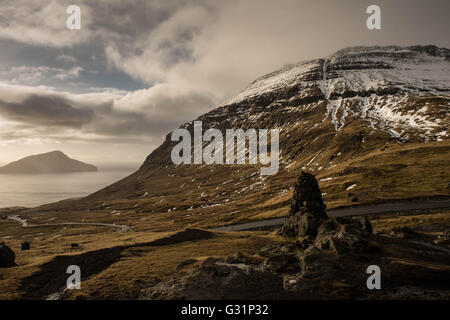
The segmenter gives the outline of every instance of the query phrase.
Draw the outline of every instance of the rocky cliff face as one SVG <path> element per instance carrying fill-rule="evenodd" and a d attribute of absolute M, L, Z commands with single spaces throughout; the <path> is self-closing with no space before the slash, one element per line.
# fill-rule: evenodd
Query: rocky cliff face
<path fill-rule="evenodd" d="M 289 191 L 301 169 L 315 174 L 323 192 L 323 198 L 328 207 L 381 200 L 439 195 L 448 195 L 450 143 L 448 129 L 450 116 L 450 50 L 432 46 L 394 47 L 360 47 L 344 49 L 328 57 L 290 65 L 256 80 L 240 93 L 210 112 L 199 117 L 203 124 L 203 129 L 216 128 L 223 132 L 227 129 L 280 129 L 280 169 L 277 175 L 261 177 L 259 165 L 174 165 L 169 157 L 175 144 L 168 135 L 165 142 L 151 153 L 136 173 L 84 200 L 83 204 L 113 202 L 117 199 L 136 199 L 142 202 L 141 209 L 162 212 L 187 211 L 202 212 L 213 206 L 215 211 L 250 213 L 248 204 L 258 205 L 259 211 L 273 212 L 289 205 Z M 193 131 L 193 121 L 180 126 Z"/>

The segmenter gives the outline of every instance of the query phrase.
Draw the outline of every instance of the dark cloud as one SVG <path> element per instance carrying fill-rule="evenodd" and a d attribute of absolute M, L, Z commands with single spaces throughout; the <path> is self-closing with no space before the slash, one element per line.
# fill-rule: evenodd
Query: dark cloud
<path fill-rule="evenodd" d="M 154 94 L 150 89 L 148 95 L 148 99 L 145 99 L 145 94 L 142 102 L 135 102 L 138 106 L 137 111 L 129 110 L 122 106 L 132 102 L 125 98 L 117 100 L 115 104 L 105 104 L 95 107 L 95 119 L 85 129 L 86 131 L 107 136 L 155 136 L 160 137 L 165 135 L 186 121 L 186 119 L 191 119 L 209 110 L 214 105 L 216 101 L 207 95 L 196 92 L 192 92 L 178 95 L 162 94 Z"/>
<path fill-rule="evenodd" d="M 50 126 L 59 126 L 73 128 L 80 128 L 86 123 L 92 121 L 94 115 L 93 110 L 76 108 L 65 99 L 55 96 L 41 96 L 32 94 L 20 103 L 9 103 L 0 100 L 0 114 L 4 117 L 11 120 L 39 125 Z"/>
<path fill-rule="evenodd" d="M 125 108 L 134 101 L 125 97 L 99 102 L 95 102 L 96 98 L 88 101 L 82 97 L 74 95 L 69 98 L 62 96 L 58 93 L 39 94 L 35 93 L 29 94 L 23 93 L 24 97 L 21 102 L 7 102 L 0 99 L 0 118 L 15 121 L 15 134 L 3 133 L 2 140 L 13 140 L 29 134 L 30 130 L 38 137 L 64 141 L 68 141 L 67 132 L 76 129 L 80 134 L 79 139 L 77 136 L 71 137 L 72 141 L 77 139 L 84 140 L 84 135 L 93 134 L 99 140 L 111 138 L 122 139 L 127 139 L 152 136 L 161 137 L 180 125 L 187 119 L 192 118 L 209 109 L 214 102 L 210 97 L 197 93 L 192 93 L 180 95 L 153 94 L 150 89 L 148 95 L 154 98 L 147 101 L 145 97 L 140 101 L 134 103 L 140 106 L 134 110 Z"/>

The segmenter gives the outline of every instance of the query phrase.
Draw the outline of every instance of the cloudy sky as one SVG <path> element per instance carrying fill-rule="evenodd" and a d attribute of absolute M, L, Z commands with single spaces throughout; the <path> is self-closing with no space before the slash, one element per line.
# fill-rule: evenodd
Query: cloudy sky
<path fill-rule="evenodd" d="M 449 22 L 450 1 L 446 0 L 415 1 L 409 0 L 372 1 L 358 0 L 155 0 L 69 0 L 1 0 L 0 12 L 0 164 L 28 155 L 58 149 L 75 158 L 96 164 L 109 163 L 141 163 L 172 129 L 213 108 L 242 89 L 256 78 L 292 62 L 327 56 L 344 47 L 359 45 L 391 45 L 433 44 L 450 49 Z M 366 9 L 371 3 L 381 6 L 382 30 L 367 30 L 366 25 Z M 66 27 L 67 7 L 76 3 L 81 9 L 81 30 L 70 30 Z"/>

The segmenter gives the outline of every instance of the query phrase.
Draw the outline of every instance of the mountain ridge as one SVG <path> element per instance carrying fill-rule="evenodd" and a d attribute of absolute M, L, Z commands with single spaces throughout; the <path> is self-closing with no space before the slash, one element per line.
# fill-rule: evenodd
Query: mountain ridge
<path fill-rule="evenodd" d="M 91 172 L 99 170 L 95 166 L 76 160 L 70 158 L 62 152 L 57 150 L 46 153 L 28 156 L 16 161 L 10 163 L 0 168 L 0 174 L 32 174 L 55 173 Z"/>

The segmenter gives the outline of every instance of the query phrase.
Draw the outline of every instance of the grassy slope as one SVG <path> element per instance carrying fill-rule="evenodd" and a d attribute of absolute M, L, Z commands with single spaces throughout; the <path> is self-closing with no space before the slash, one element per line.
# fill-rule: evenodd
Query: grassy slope
<path fill-rule="evenodd" d="M 29 216 L 33 218 L 40 216 L 44 219 L 54 217 L 59 221 L 114 222 L 121 224 L 131 224 L 142 230 L 167 231 L 178 229 L 191 224 L 205 227 L 280 216 L 287 212 L 294 182 L 301 170 L 311 171 L 318 179 L 327 208 L 371 203 L 389 200 L 441 196 L 450 197 L 450 140 L 430 142 L 415 142 L 401 143 L 388 138 L 379 132 L 360 134 L 366 124 L 356 121 L 330 138 L 329 124 L 313 128 L 311 135 L 320 137 L 313 142 L 307 138 L 298 143 L 286 136 L 294 137 L 298 126 L 290 127 L 283 135 L 281 168 L 276 176 L 260 177 L 258 166 L 244 165 L 187 165 L 175 166 L 170 164 L 150 162 L 148 166 L 120 182 L 81 201 L 69 201 L 42 207 L 31 211 Z M 351 202 L 357 196 L 358 202 Z M 355 184 L 351 190 L 346 189 Z"/>
<path fill-rule="evenodd" d="M 286 241 L 270 232 L 216 233 L 212 239 L 207 240 L 189 241 L 171 245 L 156 247 L 148 245 L 149 241 L 166 236 L 166 233 L 131 232 L 127 233 L 109 232 L 102 232 L 97 229 L 74 227 L 62 229 L 55 228 L 43 230 L 33 230 L 43 232 L 43 235 L 35 235 L 32 239 L 32 250 L 24 252 L 18 250 L 22 236 L 30 234 L 30 230 L 17 227 L 9 222 L 2 221 L 0 236 L 4 234 L 3 230 L 8 229 L 11 233 L 15 228 L 17 236 L 10 242 L 17 255 L 18 267 L 4 269 L 0 269 L 0 299 L 16 299 L 24 296 L 26 287 L 29 295 L 33 290 L 38 297 L 43 287 L 38 285 L 32 288 L 29 279 L 33 275 L 33 283 L 47 282 L 47 275 L 55 276 L 63 273 L 69 260 L 63 257 L 80 255 L 80 263 L 88 263 L 94 265 L 100 255 L 105 263 L 85 272 L 81 290 L 72 292 L 70 298 L 117 299 L 134 299 L 139 297 L 139 291 L 174 273 L 179 263 L 187 259 L 201 260 L 207 257 L 224 257 L 232 255 L 238 251 L 251 255 L 263 247 Z M 387 233 L 394 228 L 406 226 L 435 237 L 446 228 L 450 228 L 450 210 L 436 210 L 426 212 L 420 211 L 412 213 L 371 217 L 375 232 Z M 411 264 L 420 264 L 420 261 L 408 256 L 403 257 L 394 251 L 390 254 L 398 261 Z M 72 242 L 80 243 L 81 248 L 76 250 L 69 249 Z M 101 249 L 103 253 L 90 254 Z M 64 236 L 55 238 L 60 234 Z"/>

